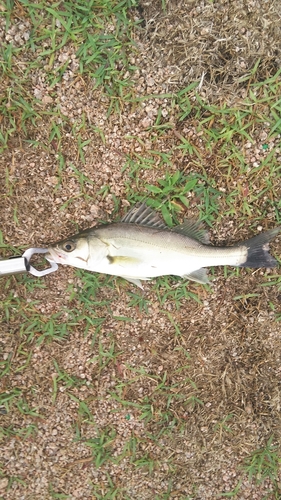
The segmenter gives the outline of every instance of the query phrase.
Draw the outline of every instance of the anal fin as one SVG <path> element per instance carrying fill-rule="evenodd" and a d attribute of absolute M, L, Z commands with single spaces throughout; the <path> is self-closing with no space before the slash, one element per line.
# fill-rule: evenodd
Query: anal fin
<path fill-rule="evenodd" d="M 207 269 L 201 268 L 191 273 L 182 276 L 188 279 L 199 283 L 204 284 L 208 283 L 209 281 L 206 270 Z"/>

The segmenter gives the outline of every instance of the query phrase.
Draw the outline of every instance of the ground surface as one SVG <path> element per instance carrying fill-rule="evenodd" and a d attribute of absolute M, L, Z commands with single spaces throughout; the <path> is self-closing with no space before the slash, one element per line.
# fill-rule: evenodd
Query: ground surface
<path fill-rule="evenodd" d="M 230 496 L 242 499 L 280 498 L 280 449 L 281 426 L 280 315 L 281 281 L 280 270 L 240 270 L 217 268 L 209 273 L 214 278 L 210 287 L 170 277 L 144 284 L 144 292 L 122 280 L 61 267 L 57 272 L 39 280 L 28 275 L 0 278 L 1 385 L 1 460 L 0 497 L 6 500 L 37 500 L 54 498 L 155 500 L 168 498 L 206 500 Z M 280 66 L 280 2 L 243 1 L 166 2 L 143 2 L 128 11 L 129 22 L 142 21 L 131 33 L 129 40 L 123 35 L 120 51 L 129 51 L 129 69 L 123 69 L 123 60 L 119 54 L 107 87 L 93 85 L 98 81 L 79 69 L 79 35 L 62 44 L 64 24 L 52 11 L 52 3 L 44 2 L 33 12 L 24 1 L 16 2 L 7 23 L 8 3 L 1 5 L 2 77 L 0 120 L 3 150 L 0 160 L 2 255 L 10 255 L 22 247 L 42 246 L 99 222 L 120 218 L 130 204 L 145 198 L 172 224 L 188 216 L 204 218 L 214 244 L 226 246 L 281 223 L 280 126 L 281 85 L 277 71 Z M 118 25 L 114 16 L 108 19 L 102 34 L 115 33 Z M 271 245 L 273 255 L 280 256 L 280 236 Z M 111 89 L 118 78 L 119 91 Z"/>

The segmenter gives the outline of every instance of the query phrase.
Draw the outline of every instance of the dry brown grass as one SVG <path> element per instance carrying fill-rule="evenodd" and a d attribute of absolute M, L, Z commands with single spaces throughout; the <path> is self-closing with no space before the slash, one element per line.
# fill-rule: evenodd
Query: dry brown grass
<path fill-rule="evenodd" d="M 245 78 L 249 76 L 259 59 L 260 63 L 253 79 L 260 81 L 274 75 L 280 67 L 281 62 L 280 35 L 280 24 L 281 12 L 280 1 L 247 1 L 237 2 L 230 0 L 223 0 L 204 2 L 177 0 L 165 1 L 166 9 L 164 13 L 161 7 L 162 1 L 140 1 L 140 11 L 145 19 L 145 38 L 149 40 L 150 52 L 157 64 L 174 66 L 174 75 L 170 77 L 171 81 L 182 86 L 187 85 L 192 81 L 201 79 L 203 72 L 206 85 L 204 91 L 210 101 L 235 101 L 243 90 Z"/>

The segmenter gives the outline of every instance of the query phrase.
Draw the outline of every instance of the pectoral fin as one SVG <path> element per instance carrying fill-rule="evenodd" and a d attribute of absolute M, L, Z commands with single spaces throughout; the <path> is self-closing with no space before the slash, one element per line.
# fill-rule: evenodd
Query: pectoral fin
<path fill-rule="evenodd" d="M 138 259 L 133 257 L 125 256 L 112 256 L 108 255 L 107 258 L 110 264 L 113 264 L 118 265 L 123 268 L 126 273 L 126 266 L 136 265 L 142 262 Z M 143 289 L 143 287 L 139 278 L 132 277 L 121 274 L 120 277 L 132 283 L 142 289 Z"/>
<path fill-rule="evenodd" d="M 127 256 L 112 256 L 108 255 L 107 258 L 110 264 L 121 265 L 119 266 L 125 267 L 127 263 L 127 265 L 132 264 L 136 264 L 136 265 L 140 263 L 140 260 L 136 258 Z"/>

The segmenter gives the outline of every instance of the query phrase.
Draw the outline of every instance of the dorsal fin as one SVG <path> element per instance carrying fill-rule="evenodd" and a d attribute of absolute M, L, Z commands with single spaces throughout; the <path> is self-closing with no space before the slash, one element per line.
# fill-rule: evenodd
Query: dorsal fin
<path fill-rule="evenodd" d="M 156 228 L 164 229 L 168 229 L 168 228 L 163 221 L 159 215 L 152 209 L 144 203 L 140 202 L 133 206 L 129 211 L 120 221 L 124 223 L 129 223 L 141 225 Z"/>
<path fill-rule="evenodd" d="M 206 245 L 210 243 L 209 237 L 208 233 L 202 225 L 200 221 L 196 221 L 196 220 L 191 219 L 189 220 L 185 220 L 183 224 L 177 226 L 170 229 L 174 232 L 184 235 Z"/>

